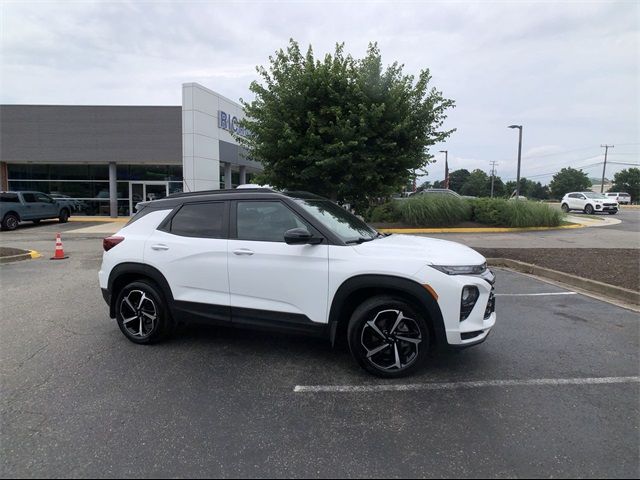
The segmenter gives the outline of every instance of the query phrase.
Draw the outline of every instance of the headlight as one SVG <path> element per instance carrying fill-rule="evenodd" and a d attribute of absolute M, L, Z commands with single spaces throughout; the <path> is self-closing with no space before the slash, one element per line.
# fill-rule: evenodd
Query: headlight
<path fill-rule="evenodd" d="M 487 267 L 486 263 L 481 265 L 463 266 L 453 266 L 431 265 L 431 267 L 436 269 L 446 274 L 451 275 L 477 275 L 481 274 L 486 271 Z"/>

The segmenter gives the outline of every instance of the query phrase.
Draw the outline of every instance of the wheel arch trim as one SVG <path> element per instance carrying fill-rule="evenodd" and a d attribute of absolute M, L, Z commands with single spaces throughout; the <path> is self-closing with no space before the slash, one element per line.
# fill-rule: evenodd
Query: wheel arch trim
<path fill-rule="evenodd" d="M 108 278 L 107 290 L 110 294 L 110 303 L 109 305 L 111 318 L 115 318 L 115 304 L 117 295 L 114 291 L 114 286 L 117 280 L 126 275 L 138 275 L 149 278 L 155 282 L 161 290 L 168 304 L 169 310 L 173 312 L 174 298 L 169 283 L 161 272 L 156 268 L 149 265 L 135 262 L 126 262 L 116 265 L 111 271 Z"/>
<path fill-rule="evenodd" d="M 438 344 L 443 345 L 447 344 L 444 322 L 439 305 L 427 288 L 415 281 L 406 278 L 389 275 L 369 274 L 364 274 L 352 277 L 344 281 L 337 290 L 332 301 L 329 314 L 330 336 L 331 343 L 335 344 L 339 323 L 341 319 L 341 314 L 349 297 L 358 291 L 373 288 L 399 292 L 410 296 L 429 316 Z"/>

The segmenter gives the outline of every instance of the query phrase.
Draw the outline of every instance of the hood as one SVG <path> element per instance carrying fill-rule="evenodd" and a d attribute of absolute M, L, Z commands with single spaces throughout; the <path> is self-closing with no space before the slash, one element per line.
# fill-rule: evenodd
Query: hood
<path fill-rule="evenodd" d="M 454 242 L 426 237 L 398 234 L 392 235 L 363 243 L 354 247 L 357 253 L 363 255 L 381 257 L 411 257 L 428 264 L 453 266 L 472 265 L 481 265 L 486 261 L 485 257 L 467 246 Z"/>

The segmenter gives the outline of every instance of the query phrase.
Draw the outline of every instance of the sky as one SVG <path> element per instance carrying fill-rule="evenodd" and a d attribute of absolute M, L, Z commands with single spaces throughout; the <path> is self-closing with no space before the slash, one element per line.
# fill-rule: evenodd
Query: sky
<path fill-rule="evenodd" d="M 421 180 L 441 180 L 445 174 L 442 150 L 448 150 L 450 171 L 460 168 L 490 170 L 492 161 L 497 162 L 497 174 L 505 180 L 516 179 L 518 134 L 507 125 L 523 125 L 522 176 L 547 184 L 553 174 L 565 166 L 583 167 L 590 177 L 601 177 L 605 143 L 616 145 L 609 152 L 607 175 L 640 163 L 640 1 L 444 1 L 202 1 L 56 1 L 0 0 L 0 104 L 134 105 L 181 105 L 181 83 L 197 82 L 232 99 L 250 100 L 249 84 L 258 78 L 255 67 L 269 63 L 267 58 L 293 38 L 304 48 L 311 43 L 317 56 L 332 52 L 336 42 L 344 42 L 347 53 L 362 58 L 369 42 L 378 42 L 385 63 L 400 62 L 408 75 L 430 68 L 433 86 L 457 103 L 450 113 L 444 127 L 457 129 L 446 142 L 430 149 L 436 161 L 427 167 Z"/>

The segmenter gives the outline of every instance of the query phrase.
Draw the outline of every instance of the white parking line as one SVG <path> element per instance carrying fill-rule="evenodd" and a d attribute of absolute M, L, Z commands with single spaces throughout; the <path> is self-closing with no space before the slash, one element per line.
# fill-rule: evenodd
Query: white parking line
<path fill-rule="evenodd" d="M 495 294 L 495 296 L 545 296 L 568 295 L 577 295 L 577 292 L 569 291 L 565 291 L 567 292 L 558 292 L 536 293 L 511 293 Z"/>
<path fill-rule="evenodd" d="M 434 390 L 446 390 L 469 389 L 489 387 L 545 386 L 582 385 L 625 384 L 640 383 L 640 376 L 630 377 L 611 377 L 552 379 L 506 380 L 496 380 L 461 382 L 443 383 L 407 384 L 367 385 L 341 385 L 297 386 L 293 389 L 295 393 L 350 393 L 373 392 L 396 392 Z"/>

